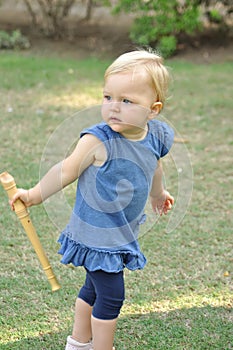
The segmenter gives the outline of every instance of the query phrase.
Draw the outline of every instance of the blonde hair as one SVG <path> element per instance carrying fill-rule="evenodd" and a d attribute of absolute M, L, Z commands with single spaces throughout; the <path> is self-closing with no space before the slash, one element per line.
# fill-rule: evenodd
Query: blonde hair
<path fill-rule="evenodd" d="M 134 72 L 137 68 L 142 68 L 148 75 L 151 80 L 151 83 L 156 95 L 155 99 L 163 103 L 164 104 L 166 97 L 167 92 L 170 78 L 168 70 L 163 64 L 163 58 L 154 52 L 150 52 L 145 50 L 137 50 L 135 51 L 127 52 L 118 57 L 107 69 L 104 76 L 105 81 L 109 75 L 125 72 L 132 71 Z"/>

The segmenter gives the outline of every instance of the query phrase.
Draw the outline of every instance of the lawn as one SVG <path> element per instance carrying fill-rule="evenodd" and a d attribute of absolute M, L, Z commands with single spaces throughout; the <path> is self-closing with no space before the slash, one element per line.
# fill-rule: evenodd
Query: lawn
<path fill-rule="evenodd" d="M 166 63 L 171 69 L 173 80 L 168 101 L 162 116 L 174 126 L 177 138 L 183 138 L 187 143 L 176 143 L 170 156 L 164 160 L 165 178 L 168 189 L 176 198 L 175 212 L 158 220 L 149 213 L 149 221 L 140 238 L 141 247 L 148 260 L 145 270 L 134 272 L 126 271 L 126 300 L 119 320 L 115 342 L 116 350 L 168 350 L 208 350 L 213 349 L 224 350 L 233 348 L 233 266 L 232 173 L 233 127 L 232 76 L 233 70 L 232 61 L 215 64 L 195 64 L 179 60 L 172 60 Z M 7 171 L 13 175 L 19 187 L 28 188 L 37 182 L 41 172 L 50 162 L 59 158 L 64 146 L 66 152 L 73 146 L 74 138 L 85 125 L 98 121 L 98 106 L 101 102 L 103 73 L 110 61 L 91 58 L 85 60 L 61 59 L 52 56 L 48 58 L 30 53 L 2 52 L 0 56 L 0 102 L 1 115 L 0 142 L 0 172 Z M 15 214 L 10 212 L 5 191 L 0 187 L 1 272 L 0 279 L 0 350 L 64 350 L 66 336 L 71 332 L 76 294 L 84 279 L 82 268 L 70 268 L 60 264 L 60 257 L 57 253 L 59 246 L 56 242 L 62 223 L 57 224 L 51 213 L 51 208 L 41 205 L 30 209 L 30 214 L 39 236 L 62 287 L 59 291 L 52 293 L 34 252 Z M 68 211 L 72 205 L 75 187 L 71 185 L 65 192 Z M 55 134 L 58 145 L 51 155 L 48 151 L 48 144 Z M 71 126 L 72 135 L 65 127 L 68 119 L 74 115 L 75 124 Z"/>

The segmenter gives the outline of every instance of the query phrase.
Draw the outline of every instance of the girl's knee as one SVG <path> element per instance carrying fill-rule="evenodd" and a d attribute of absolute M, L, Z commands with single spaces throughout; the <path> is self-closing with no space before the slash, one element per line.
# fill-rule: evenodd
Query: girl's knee
<path fill-rule="evenodd" d="M 121 308 L 122 308 L 124 300 L 124 296 L 122 294 L 120 298 L 119 298 L 108 296 L 101 296 L 97 298 L 93 308 L 92 314 L 95 318 L 105 320 L 111 320 L 115 319 L 119 316 Z"/>

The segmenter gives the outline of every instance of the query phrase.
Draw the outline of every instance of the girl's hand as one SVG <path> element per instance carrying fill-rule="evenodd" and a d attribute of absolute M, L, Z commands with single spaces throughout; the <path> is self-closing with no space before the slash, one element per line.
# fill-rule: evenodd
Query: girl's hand
<path fill-rule="evenodd" d="M 31 200 L 30 199 L 30 190 L 20 189 L 19 188 L 16 194 L 15 192 L 15 194 L 9 202 L 12 210 L 15 210 L 14 205 L 15 202 L 19 199 L 24 203 L 27 208 L 33 204 Z"/>
<path fill-rule="evenodd" d="M 164 190 L 161 194 L 160 196 L 154 197 L 151 196 L 151 202 L 152 208 L 154 212 L 159 214 L 160 215 L 165 214 L 165 215 L 167 214 L 169 210 L 171 210 L 174 203 L 174 199 L 170 194 L 168 191 Z"/>

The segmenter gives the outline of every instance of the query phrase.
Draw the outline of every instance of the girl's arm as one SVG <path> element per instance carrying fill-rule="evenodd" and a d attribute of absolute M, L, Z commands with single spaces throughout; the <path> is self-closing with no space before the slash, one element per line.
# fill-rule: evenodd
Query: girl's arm
<path fill-rule="evenodd" d="M 170 194 L 169 192 L 164 189 L 162 178 L 163 178 L 163 171 L 161 161 L 158 161 L 158 165 L 154 174 L 150 195 L 151 204 L 154 211 L 160 215 L 165 214 L 171 209 L 173 204 L 174 204 L 174 199 Z"/>
<path fill-rule="evenodd" d="M 29 190 L 19 189 L 10 202 L 12 209 L 14 209 L 14 202 L 18 199 L 22 200 L 27 207 L 34 205 L 39 204 L 77 179 L 87 167 L 94 163 L 100 163 L 104 161 L 105 154 L 104 151 L 105 149 L 103 143 L 93 135 L 89 134 L 85 134 L 79 141 L 76 147 L 70 156 L 69 156 L 63 161 L 53 166 L 46 174 L 39 183 Z"/>

